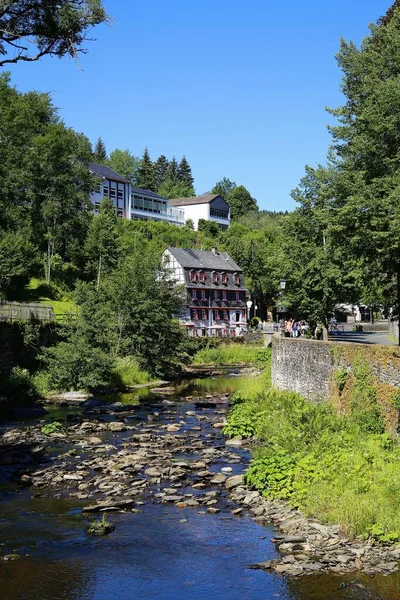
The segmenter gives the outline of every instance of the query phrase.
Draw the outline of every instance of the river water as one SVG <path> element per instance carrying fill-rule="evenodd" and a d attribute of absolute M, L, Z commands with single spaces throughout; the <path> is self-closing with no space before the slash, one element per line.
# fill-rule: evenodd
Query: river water
<path fill-rule="evenodd" d="M 0 599 L 5 600 L 230 600 L 379 600 L 400 600 L 400 579 L 398 575 L 369 579 L 355 575 L 349 576 L 320 575 L 292 580 L 245 567 L 250 564 L 276 557 L 275 546 L 269 541 L 274 532 L 271 527 L 256 525 L 247 513 L 237 518 L 228 510 L 212 515 L 194 508 L 178 508 L 173 505 L 146 503 L 139 505 L 140 512 L 115 513 L 110 517 L 116 528 L 110 536 L 97 538 L 86 535 L 81 513 L 83 504 L 75 498 L 49 499 L 31 489 L 22 489 L 10 481 L 4 481 L 0 490 L 0 555 L 16 552 L 22 557 L 17 561 L 0 562 Z M 177 402 L 178 411 L 204 410 L 195 407 L 191 397 L 211 393 L 233 392 L 240 384 L 240 379 L 232 377 L 181 382 L 170 400 Z M 127 395 L 118 395 L 118 401 L 131 405 L 136 403 L 138 419 L 142 413 L 151 414 L 153 402 L 159 402 L 146 390 Z M 50 412 L 50 417 L 65 418 L 78 410 L 56 409 Z M 248 463 L 249 455 L 241 450 L 242 464 L 234 466 L 240 469 Z M 7 425 L 25 427 L 25 421 Z"/>

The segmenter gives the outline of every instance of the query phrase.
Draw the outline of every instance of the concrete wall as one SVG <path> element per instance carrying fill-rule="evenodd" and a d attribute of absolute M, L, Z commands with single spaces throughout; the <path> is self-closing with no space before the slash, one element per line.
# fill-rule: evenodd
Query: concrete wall
<path fill-rule="evenodd" d="M 326 399 L 330 396 L 330 384 L 335 370 L 342 368 L 353 369 L 352 361 L 359 353 L 362 359 L 369 365 L 378 384 L 384 384 L 400 389 L 400 352 L 395 347 L 318 341 L 290 338 L 283 338 L 274 336 L 272 346 L 272 385 L 279 389 L 298 392 L 309 400 L 316 401 Z"/>

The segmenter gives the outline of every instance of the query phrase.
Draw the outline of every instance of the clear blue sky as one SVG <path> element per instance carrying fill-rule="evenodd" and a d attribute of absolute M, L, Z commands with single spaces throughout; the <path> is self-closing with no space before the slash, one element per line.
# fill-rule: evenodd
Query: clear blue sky
<path fill-rule="evenodd" d="M 224 176 L 246 186 L 257 199 L 261 208 L 273 210 L 292 209 L 294 204 L 289 195 L 303 174 L 305 165 L 324 161 L 329 141 L 326 124 L 330 121 L 324 106 L 337 106 L 342 102 L 339 90 L 341 75 L 334 58 L 341 36 L 359 43 L 367 32 L 367 26 L 386 11 L 393 0 L 288 0 L 279 2 L 268 0 L 201 0 L 189 2 L 185 0 L 138 2 L 134 0 L 106 0 L 106 7 L 113 20 L 111 26 L 100 26 L 92 32 L 97 41 L 87 44 L 89 53 L 81 58 L 81 71 L 71 60 L 45 59 L 35 64 L 12 66 L 13 82 L 22 90 L 50 91 L 64 121 L 73 128 L 86 134 L 93 142 L 101 135 L 109 151 L 118 147 L 140 155 L 147 144 L 153 160 L 160 154 L 180 158 L 184 153 L 192 166 L 197 193 L 204 193 Z"/>

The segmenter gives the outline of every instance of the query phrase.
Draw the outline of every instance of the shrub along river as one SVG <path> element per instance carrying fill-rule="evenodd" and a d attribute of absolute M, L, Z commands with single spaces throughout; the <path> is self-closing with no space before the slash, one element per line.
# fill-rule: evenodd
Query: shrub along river
<path fill-rule="evenodd" d="M 271 525 L 255 523 L 248 512 L 233 504 L 226 491 L 225 479 L 246 470 L 250 457 L 248 449 L 227 444 L 221 430 L 229 405 L 229 395 L 240 386 L 240 377 L 221 377 L 181 382 L 165 393 L 151 394 L 148 389 L 111 398 L 91 399 L 78 407 L 49 407 L 47 415 L 6 423 L 0 431 L 0 555 L 0 597 L 5 600 L 98 600 L 103 599 L 218 600 L 345 600 L 400 600 L 400 579 L 398 574 L 370 578 L 352 575 L 321 575 L 289 579 L 260 570 L 247 569 L 247 565 L 274 558 L 277 552 L 270 539 L 275 533 Z M 84 531 L 89 521 L 101 514 L 100 507 L 116 529 L 106 537 L 93 537 Z M 42 425 L 57 418 L 65 427 L 50 437 L 43 434 Z"/>

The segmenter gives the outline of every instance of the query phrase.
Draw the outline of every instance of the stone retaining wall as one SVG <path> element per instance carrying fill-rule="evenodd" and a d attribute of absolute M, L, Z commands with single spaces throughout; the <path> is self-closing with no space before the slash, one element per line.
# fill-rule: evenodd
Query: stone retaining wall
<path fill-rule="evenodd" d="M 350 372 L 354 366 L 354 360 L 365 362 L 370 366 L 375 380 L 380 384 L 400 389 L 400 352 L 397 347 L 331 342 L 289 338 L 274 337 L 272 345 L 272 385 L 279 389 L 298 392 L 309 400 L 315 401 L 327 399 L 330 395 L 330 385 L 338 368 L 345 368 Z"/>
<path fill-rule="evenodd" d="M 399 339 L 399 322 L 398 318 L 394 319 L 390 319 L 389 322 L 389 335 L 390 335 L 396 339 Z"/>

